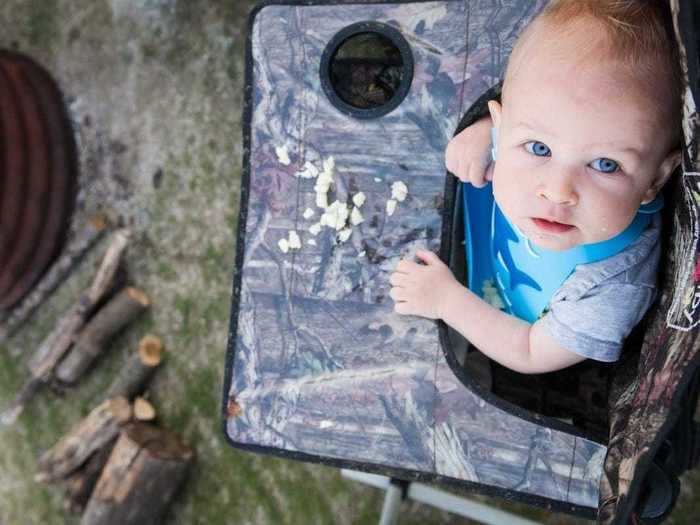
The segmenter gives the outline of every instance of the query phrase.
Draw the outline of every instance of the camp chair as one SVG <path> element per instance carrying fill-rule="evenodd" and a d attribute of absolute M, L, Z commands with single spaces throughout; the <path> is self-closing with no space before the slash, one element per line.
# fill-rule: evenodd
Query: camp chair
<path fill-rule="evenodd" d="M 611 366 L 589 361 L 567 370 L 527 377 L 492 364 L 441 323 L 394 314 L 387 278 L 399 260 L 420 247 L 437 251 L 457 275 L 465 275 L 462 216 L 455 179 L 444 170 L 444 148 L 454 133 L 477 117 L 486 99 L 496 94 L 513 41 L 546 2 L 540 1 L 469 2 L 465 0 L 353 2 L 305 1 L 264 2 L 251 13 L 248 37 L 244 124 L 244 172 L 223 405 L 225 432 L 232 445 L 245 450 L 376 473 L 398 479 L 442 483 L 610 523 L 624 524 L 632 517 L 659 522 L 672 510 L 678 491 L 678 475 L 698 462 L 698 431 L 692 415 L 697 401 L 697 327 L 700 317 L 697 161 L 698 43 L 696 25 L 700 9 L 693 1 L 670 1 L 685 74 L 684 154 L 682 170 L 666 188 L 659 299 L 627 340 L 621 360 Z M 337 204 L 317 227 L 324 199 L 354 204 L 364 220 L 354 225 Z"/>

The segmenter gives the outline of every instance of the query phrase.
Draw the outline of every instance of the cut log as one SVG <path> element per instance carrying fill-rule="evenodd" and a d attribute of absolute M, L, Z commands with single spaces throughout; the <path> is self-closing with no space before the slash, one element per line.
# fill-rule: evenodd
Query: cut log
<path fill-rule="evenodd" d="M 130 400 L 143 393 L 146 389 L 155 371 L 161 362 L 162 344 L 158 337 L 151 335 L 147 335 L 140 340 L 138 352 L 131 356 L 125 365 L 121 370 L 108 389 L 107 398 L 122 396 Z"/>
<path fill-rule="evenodd" d="M 133 405 L 134 419 L 138 421 L 152 421 L 156 416 L 156 412 L 152 404 L 147 400 L 141 397 L 137 397 L 134 401 Z"/>
<path fill-rule="evenodd" d="M 97 313 L 81 332 L 75 344 L 56 368 L 54 376 L 60 381 L 67 384 L 75 384 L 95 360 L 108 347 L 107 342 L 125 326 L 134 320 L 151 304 L 145 293 L 137 288 L 129 287 L 119 292 L 101 309 Z"/>
<path fill-rule="evenodd" d="M 53 447 L 44 453 L 38 461 L 39 471 L 35 477 L 35 481 L 50 482 L 65 478 L 77 470 L 87 461 L 90 456 L 103 447 L 117 436 L 121 427 L 131 419 L 132 411 L 129 402 L 123 397 L 107 400 L 95 408 Z"/>
<path fill-rule="evenodd" d="M 186 476 L 194 457 L 194 451 L 173 434 L 146 423 L 131 423 L 123 429 L 86 508 L 80 525 L 145 525 L 159 522 L 166 511 L 174 495 Z"/>
<path fill-rule="evenodd" d="M 155 366 L 159 364 L 161 360 L 162 349 L 163 347 L 161 339 L 154 335 L 148 334 L 142 338 L 139 344 L 138 352 L 141 359 L 144 363 L 150 366 Z"/>
<path fill-rule="evenodd" d="M 54 368 L 71 345 L 74 339 L 95 307 L 103 298 L 110 288 L 122 257 L 123 253 L 127 246 L 130 234 L 127 230 L 119 230 L 114 233 L 98 270 L 89 289 L 84 291 L 70 310 L 57 323 L 54 329 L 42 343 L 29 361 L 29 367 L 33 377 L 45 377 L 52 372 Z"/>
<path fill-rule="evenodd" d="M 51 377 L 56 366 L 71 346 L 76 335 L 82 328 L 94 308 L 108 291 L 112 283 L 120 262 L 123 253 L 127 246 L 130 234 L 128 230 L 118 230 L 114 234 L 110 244 L 107 249 L 97 273 L 89 289 L 85 290 L 64 316 L 60 318 L 53 330 L 42 342 L 30 361 L 29 366 L 31 373 L 31 378 L 26 382 L 18 393 L 10 407 L 0 415 L 0 425 L 11 425 L 23 410 L 24 406 Z"/>
<path fill-rule="evenodd" d="M 82 513 L 102 472 L 104 466 L 107 462 L 118 437 L 117 435 L 114 438 L 98 450 L 94 452 L 83 466 L 66 478 L 65 485 L 65 506 L 70 512 L 77 513 Z"/>

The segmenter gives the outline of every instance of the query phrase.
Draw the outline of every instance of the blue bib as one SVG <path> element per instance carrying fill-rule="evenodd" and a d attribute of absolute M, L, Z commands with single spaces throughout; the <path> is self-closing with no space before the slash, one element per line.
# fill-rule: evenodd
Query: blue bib
<path fill-rule="evenodd" d="M 529 322 L 537 321 L 553 295 L 579 264 L 592 263 L 612 256 L 620 252 L 636 240 L 652 220 L 652 215 L 663 207 L 663 197 L 660 192 L 654 201 L 641 207 L 630 225 L 622 232 L 613 238 L 602 242 L 580 245 L 564 251 L 554 251 L 534 246 L 502 213 L 493 198 L 491 182 L 481 189 L 466 183 L 460 183 L 464 206 L 465 244 L 469 289 L 484 298 L 484 283 L 491 282 L 496 287 L 507 312 Z"/>

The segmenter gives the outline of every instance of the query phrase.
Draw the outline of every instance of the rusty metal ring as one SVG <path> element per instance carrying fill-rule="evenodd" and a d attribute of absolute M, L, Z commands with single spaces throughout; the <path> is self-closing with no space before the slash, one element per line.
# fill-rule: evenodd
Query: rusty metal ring
<path fill-rule="evenodd" d="M 26 158 L 24 154 L 25 148 L 25 135 L 23 131 L 22 121 L 15 95 L 11 87 L 11 81 L 0 67 L 0 118 L 2 129 L 3 147 L 3 162 L 2 169 L 3 187 L 2 200 L 0 204 L 0 274 L 4 274 L 4 269 L 10 257 L 14 243 L 19 232 L 20 219 L 26 192 L 26 180 L 24 176 Z M 12 174 L 23 174 L 18 176 Z"/>
<path fill-rule="evenodd" d="M 32 252 L 36 249 L 42 230 L 45 226 L 48 197 L 51 191 L 51 178 L 48 174 L 49 167 L 47 138 L 42 120 L 38 110 L 37 97 L 22 75 L 21 66 L 15 62 L 1 61 L 0 67 L 10 82 L 10 87 L 13 91 L 21 119 L 21 128 L 24 133 L 24 149 L 20 153 L 26 160 L 23 174 L 25 181 L 25 193 L 20 214 L 21 227 L 10 250 L 8 250 L 2 262 L 5 270 L 0 277 L 0 297 L 7 301 L 9 291 L 17 281 L 21 281 L 26 268 L 32 261 Z"/>
<path fill-rule="evenodd" d="M 77 167 L 75 140 L 59 89 L 49 74 L 29 58 L 18 53 L 0 50 L 0 74 L 4 75 L 0 82 L 6 85 L 4 98 L 0 96 L 3 135 L 7 140 L 0 141 L 0 159 L 7 168 L 2 177 L 4 181 L 0 189 L 0 202 L 5 203 L 9 199 L 19 203 L 0 213 L 9 217 L 10 213 L 17 213 L 7 222 L 0 220 L 0 239 L 9 250 L 0 249 L 0 308 L 8 308 L 17 303 L 39 279 L 63 243 L 75 199 Z M 11 104 L 11 96 L 13 88 L 15 96 Z M 17 193 L 20 185 L 25 191 Z M 24 144 L 23 148 L 17 148 L 20 143 Z"/>

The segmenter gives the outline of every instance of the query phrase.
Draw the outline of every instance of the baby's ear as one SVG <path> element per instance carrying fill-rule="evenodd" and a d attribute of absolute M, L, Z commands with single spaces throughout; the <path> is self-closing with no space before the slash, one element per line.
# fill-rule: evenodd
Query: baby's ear
<path fill-rule="evenodd" d="M 680 165 L 682 157 L 682 151 L 679 149 L 673 151 L 664 159 L 659 167 L 658 172 L 651 186 L 645 194 L 645 197 L 641 204 L 646 204 L 654 200 L 657 194 L 665 184 L 678 166 Z"/>
<path fill-rule="evenodd" d="M 502 107 L 498 101 L 492 100 L 488 102 L 488 107 L 494 127 L 497 129 L 500 127 Z"/>

